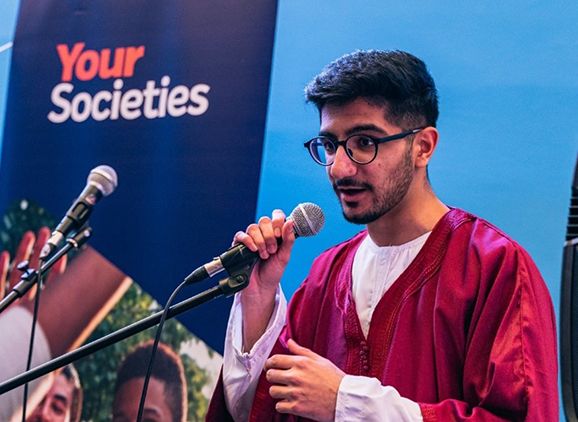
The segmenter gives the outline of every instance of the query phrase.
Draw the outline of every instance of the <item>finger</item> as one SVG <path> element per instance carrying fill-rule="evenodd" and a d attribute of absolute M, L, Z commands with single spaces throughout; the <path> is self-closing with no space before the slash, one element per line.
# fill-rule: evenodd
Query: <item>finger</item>
<path fill-rule="evenodd" d="M 294 224 L 292 220 L 286 220 L 282 227 L 282 241 L 280 245 L 278 253 L 282 254 L 288 261 L 293 245 L 295 241 Z"/>
<path fill-rule="evenodd" d="M 296 342 L 292 339 L 287 340 L 287 344 L 289 351 L 295 355 L 302 356 L 313 357 L 317 357 L 318 355 L 316 353 L 305 347 L 301 346 Z"/>
<path fill-rule="evenodd" d="M 275 209 L 272 213 L 272 223 L 275 237 L 280 240 L 282 236 L 282 228 L 284 224 L 286 219 L 286 215 L 283 211 L 279 209 Z"/>
<path fill-rule="evenodd" d="M 43 227 L 38 230 L 36 237 L 36 240 L 33 247 L 29 261 L 30 261 L 30 268 L 39 269 L 39 260 L 40 252 L 43 247 L 48 240 L 50 236 L 50 231 L 47 227 Z"/>
<path fill-rule="evenodd" d="M 247 233 L 242 231 L 238 231 L 235 235 L 233 239 L 232 246 L 234 246 L 238 244 L 243 244 L 248 247 L 251 251 L 255 252 L 258 250 L 257 246 L 253 240 Z"/>
<path fill-rule="evenodd" d="M 38 270 L 40 266 L 40 252 L 43 247 L 47 241 L 50 235 L 50 231 L 47 227 L 43 227 L 38 230 L 33 246 L 32 250 L 30 252 L 28 260 L 29 260 L 29 266 L 30 268 Z M 35 285 L 30 289 L 26 295 L 27 299 L 31 301 L 33 300 L 36 294 L 37 290 L 37 286 Z"/>
<path fill-rule="evenodd" d="M 257 251 L 261 259 L 265 260 L 269 258 L 269 254 L 267 251 L 267 245 L 264 238 L 260 225 L 255 224 L 251 224 L 247 229 L 247 233 L 252 239 L 254 243 L 257 247 Z"/>
<path fill-rule="evenodd" d="M 0 301 L 4 297 L 6 290 L 7 286 L 6 286 L 8 270 L 10 261 L 10 257 L 7 251 L 0 252 Z"/>
<path fill-rule="evenodd" d="M 290 374 L 288 369 L 268 369 L 265 374 L 267 381 L 272 384 L 283 385 L 287 386 L 288 385 L 293 385 L 292 378 L 291 374 Z"/>
<path fill-rule="evenodd" d="M 34 286 L 33 284 L 25 295 L 24 295 L 22 300 L 24 301 L 24 299 L 28 300 L 29 302 L 33 302 L 38 290 L 38 284 L 34 284 Z"/>
<path fill-rule="evenodd" d="M 14 257 L 14 262 L 19 263 L 26 260 L 29 260 L 30 256 L 35 240 L 35 234 L 31 231 L 26 231 L 23 235 L 18 246 L 16 253 Z"/>
<path fill-rule="evenodd" d="M 291 414 L 298 416 L 303 416 L 298 413 L 297 408 L 297 402 L 293 400 L 281 400 L 276 403 L 275 406 L 276 411 L 280 413 Z"/>
<path fill-rule="evenodd" d="M 276 236 L 275 236 L 273 224 L 271 218 L 265 216 L 260 218 L 258 223 L 262 234 L 265 241 L 267 252 L 270 254 L 276 254 L 278 246 Z"/>
<path fill-rule="evenodd" d="M 63 255 L 54 265 L 51 271 L 51 274 L 53 274 L 56 276 L 62 274 L 66 269 L 68 262 L 68 257 L 67 255 Z"/>
<path fill-rule="evenodd" d="M 35 238 L 35 234 L 31 231 L 27 231 L 23 235 L 14 258 L 13 263 L 14 266 L 18 265 L 21 262 L 29 259 L 34 244 Z M 16 284 L 19 280 L 22 273 L 17 270 L 12 270 L 9 276 L 9 281 L 12 286 Z"/>
<path fill-rule="evenodd" d="M 55 281 L 61 273 L 62 274 L 65 270 L 67 265 L 67 261 L 68 259 L 67 255 L 63 255 L 53 266 L 51 269 L 46 281 L 47 283 L 51 283 Z"/>
<path fill-rule="evenodd" d="M 279 400 L 286 400 L 292 398 L 291 389 L 292 387 L 274 385 L 269 388 L 269 393 L 272 398 Z"/>
<path fill-rule="evenodd" d="M 279 354 L 271 356 L 266 362 L 265 365 L 266 370 L 273 369 L 291 369 L 295 364 L 295 356 L 289 355 L 284 355 Z"/>

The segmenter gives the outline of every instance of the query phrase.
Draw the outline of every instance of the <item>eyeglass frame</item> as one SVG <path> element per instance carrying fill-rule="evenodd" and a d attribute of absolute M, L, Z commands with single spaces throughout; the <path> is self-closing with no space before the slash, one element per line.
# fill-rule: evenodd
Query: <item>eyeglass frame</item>
<path fill-rule="evenodd" d="M 374 161 L 378 152 L 378 145 L 384 143 L 404 138 L 411 135 L 419 133 L 428 126 L 416 128 L 380 138 L 378 138 L 368 135 L 353 134 L 341 141 L 333 139 L 328 136 L 321 135 L 313 138 L 303 144 L 315 162 L 318 164 L 326 167 L 332 165 L 335 161 L 335 157 L 331 163 L 323 163 L 317 160 L 311 150 L 311 144 L 318 139 L 327 139 L 331 144 L 335 146 L 335 154 L 337 153 L 337 149 L 341 146 L 343 147 L 348 157 L 355 163 L 361 165 L 367 165 Z M 354 136 L 362 136 L 372 140 L 375 144 L 375 152 L 373 157 L 368 162 L 359 162 L 352 157 L 346 146 L 347 142 Z"/>

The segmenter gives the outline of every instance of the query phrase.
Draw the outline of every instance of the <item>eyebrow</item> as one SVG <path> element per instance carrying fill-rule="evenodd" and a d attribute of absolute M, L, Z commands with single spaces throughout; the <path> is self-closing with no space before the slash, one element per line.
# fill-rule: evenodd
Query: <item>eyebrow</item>
<path fill-rule="evenodd" d="M 377 132 L 386 136 L 389 134 L 386 131 L 378 126 L 369 123 L 367 124 L 363 124 L 357 125 L 349 129 L 345 132 L 346 136 L 350 136 L 359 132 L 370 131 Z M 325 136 L 333 138 L 338 138 L 334 134 L 328 131 L 320 131 L 319 134 L 321 136 Z"/>
<path fill-rule="evenodd" d="M 60 394 L 55 394 L 53 397 L 54 400 L 64 403 L 66 406 L 68 403 L 68 398 L 66 395 Z"/>
<path fill-rule="evenodd" d="M 156 416 L 161 417 L 162 415 L 162 413 L 155 407 L 145 407 L 144 412 L 143 410 L 143 415 L 152 416 Z"/>

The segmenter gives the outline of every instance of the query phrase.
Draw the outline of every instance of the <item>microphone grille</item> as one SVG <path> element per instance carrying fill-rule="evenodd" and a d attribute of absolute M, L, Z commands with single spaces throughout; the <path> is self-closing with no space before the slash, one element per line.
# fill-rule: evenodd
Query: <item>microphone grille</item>
<path fill-rule="evenodd" d="M 117 175 L 115 171 L 112 167 L 105 165 L 101 165 L 92 169 L 87 179 L 87 182 L 95 186 L 102 192 L 103 196 L 107 196 L 113 192 L 116 188 L 118 184 L 118 180 Z"/>
<path fill-rule="evenodd" d="M 289 217 L 294 223 L 294 230 L 297 237 L 304 237 L 313 236 L 319 233 L 323 227 L 325 222 L 324 214 L 321 208 L 313 203 L 308 202 L 297 205 Z"/>

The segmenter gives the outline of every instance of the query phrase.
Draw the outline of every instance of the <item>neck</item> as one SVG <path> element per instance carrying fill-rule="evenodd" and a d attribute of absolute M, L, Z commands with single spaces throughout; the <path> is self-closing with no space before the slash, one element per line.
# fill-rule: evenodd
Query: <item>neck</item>
<path fill-rule="evenodd" d="M 398 205 L 378 219 L 372 222 L 367 225 L 368 232 L 372 240 L 379 246 L 400 245 L 408 242 L 432 230 L 437 223 L 450 209 L 440 201 L 426 182 L 420 187 L 412 186 L 404 198 Z"/>

